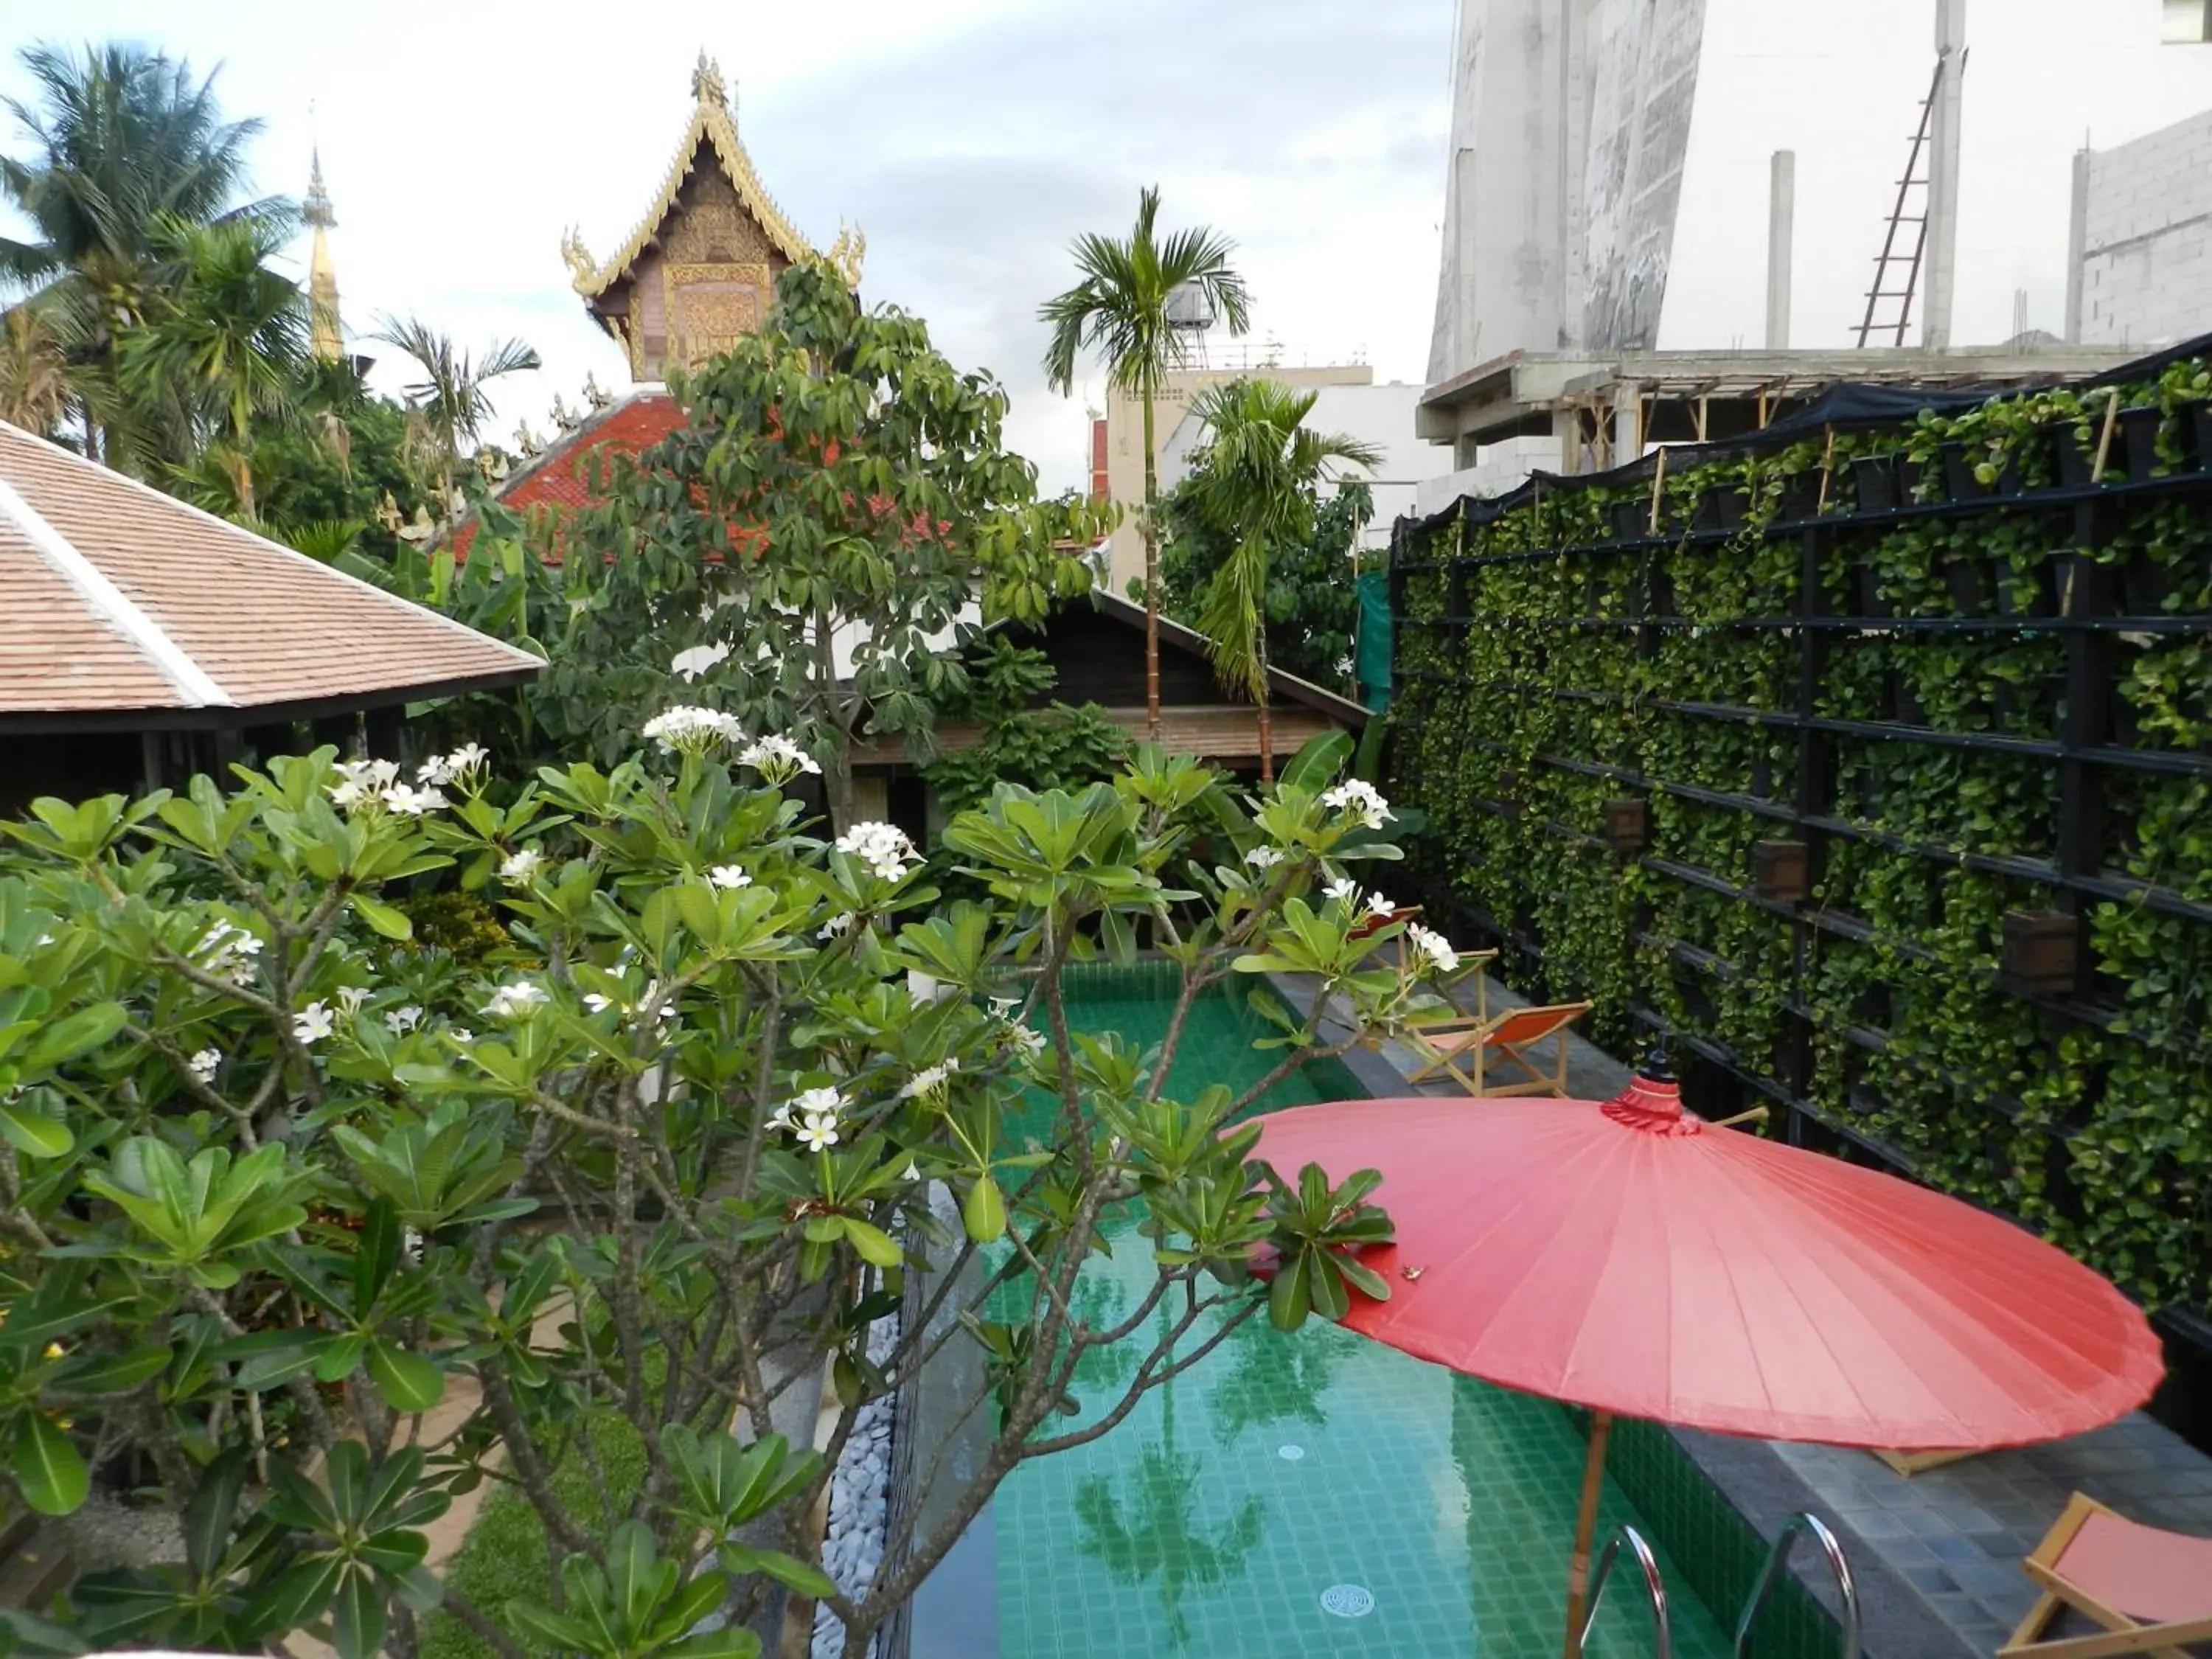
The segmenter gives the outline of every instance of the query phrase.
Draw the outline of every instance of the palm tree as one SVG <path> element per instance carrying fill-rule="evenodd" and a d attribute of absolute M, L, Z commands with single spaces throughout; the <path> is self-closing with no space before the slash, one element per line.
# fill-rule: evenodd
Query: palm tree
<path fill-rule="evenodd" d="M 1198 623 L 1224 687 L 1246 691 L 1257 703 L 1262 781 L 1273 778 L 1272 720 L 1267 683 L 1268 574 L 1271 553 L 1313 534 L 1316 492 L 1335 471 L 1346 466 L 1374 467 L 1382 459 L 1379 448 L 1343 434 L 1318 434 L 1304 424 L 1318 396 L 1266 380 L 1245 380 L 1204 389 L 1193 401 L 1192 412 L 1212 434 L 1193 463 L 1189 485 L 1197 511 L 1217 532 L 1233 538 L 1232 552 L 1213 575 Z"/>
<path fill-rule="evenodd" d="M 1188 289 L 1236 335 L 1249 327 L 1249 295 L 1243 278 L 1228 263 L 1234 245 L 1208 227 L 1194 227 L 1159 240 L 1155 231 L 1160 195 L 1156 185 L 1143 190 L 1133 232 L 1126 240 L 1086 233 L 1071 245 L 1081 282 L 1042 305 L 1039 314 L 1054 330 L 1043 362 L 1049 386 L 1064 393 L 1072 392 L 1078 357 L 1087 349 L 1104 360 L 1110 386 L 1141 399 L 1143 422 L 1146 688 L 1148 736 L 1157 741 L 1160 728 L 1158 627 L 1158 485 L 1155 450 L 1155 398 L 1168 374 L 1189 361 L 1190 335 L 1172 324 L 1169 300 L 1178 289 Z"/>
<path fill-rule="evenodd" d="M 439 473 L 441 514 L 450 512 L 453 474 L 459 467 L 463 443 L 474 443 L 492 411 L 486 383 L 509 374 L 542 367 L 536 350 L 518 339 L 495 342 L 479 362 L 456 347 L 451 337 L 415 319 L 398 320 L 386 318 L 373 337 L 392 345 L 413 358 L 423 371 L 423 380 L 405 388 L 405 396 L 422 422 Z"/>
<path fill-rule="evenodd" d="M 70 353 L 74 386 L 86 421 L 88 447 L 110 460 L 130 459 L 129 411 L 116 397 L 114 359 L 118 337 L 143 314 L 160 224 L 168 217 L 201 223 L 224 215 L 279 218 L 288 210 L 281 198 L 234 206 L 246 172 L 246 149 L 260 123 L 222 121 L 210 77 L 196 81 L 187 64 L 134 46 L 112 45 L 76 55 L 48 45 L 27 48 L 21 58 L 40 91 L 37 108 L 13 98 L 6 102 L 31 147 L 27 157 L 0 157 L 0 194 L 30 222 L 31 240 L 0 237 L 0 285 L 33 292 Z"/>
<path fill-rule="evenodd" d="M 122 383 L 143 408 L 161 411 L 185 432 L 204 441 L 235 485 L 238 513 L 249 524 L 258 518 L 252 464 L 255 417 L 287 426 L 298 419 L 300 392 L 309 356 L 307 303 L 298 285 L 269 268 L 283 237 L 267 218 L 233 217 L 203 224 L 166 215 L 155 229 L 157 286 L 144 321 L 124 337 L 121 348 Z"/>
<path fill-rule="evenodd" d="M 52 435 L 68 409 L 70 393 L 68 366 L 60 340 L 44 307 L 24 302 L 6 312 L 0 322 L 5 328 L 0 334 L 0 419 L 46 437 Z"/>

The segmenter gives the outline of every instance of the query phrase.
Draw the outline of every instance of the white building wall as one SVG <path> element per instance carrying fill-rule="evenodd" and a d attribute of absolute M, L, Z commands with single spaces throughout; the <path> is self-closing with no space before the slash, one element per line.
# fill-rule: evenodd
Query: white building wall
<path fill-rule="evenodd" d="M 1376 550 L 1388 544 L 1390 526 L 1396 518 L 1413 510 L 1423 483 L 1450 467 L 1450 452 L 1414 436 L 1413 412 L 1425 388 L 1419 385 L 1395 381 L 1379 385 L 1325 385 L 1315 389 L 1316 403 L 1304 424 L 1316 432 L 1349 436 L 1382 449 L 1382 462 L 1370 473 L 1347 472 L 1369 484 L 1375 507 L 1360 539 L 1362 547 Z M 1206 438 L 1202 422 L 1186 414 L 1168 439 L 1158 464 L 1160 485 L 1164 495 L 1188 474 L 1194 453 Z"/>
<path fill-rule="evenodd" d="M 1700 59 L 1706 0 L 1460 0 L 1440 276 L 1428 379 L 1433 384 L 1510 351 L 1647 347 L 1656 338 Z"/>
<path fill-rule="evenodd" d="M 2207 111 L 2115 148 L 2090 151 L 2085 179 L 2078 337 L 2081 343 L 2151 349 L 2212 330 L 2212 111 Z"/>

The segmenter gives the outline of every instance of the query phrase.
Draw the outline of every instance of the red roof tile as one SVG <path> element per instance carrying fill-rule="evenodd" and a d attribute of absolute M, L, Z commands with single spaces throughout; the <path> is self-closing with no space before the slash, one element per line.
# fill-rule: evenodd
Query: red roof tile
<path fill-rule="evenodd" d="M 563 509 L 591 505 L 593 498 L 588 485 L 593 456 L 612 453 L 635 455 L 682 427 L 685 417 L 682 406 L 664 389 L 634 391 L 557 440 L 507 479 L 495 496 L 501 505 L 520 513 L 539 506 Z M 452 538 L 457 557 L 465 557 L 479 527 L 473 515 L 456 528 Z"/>

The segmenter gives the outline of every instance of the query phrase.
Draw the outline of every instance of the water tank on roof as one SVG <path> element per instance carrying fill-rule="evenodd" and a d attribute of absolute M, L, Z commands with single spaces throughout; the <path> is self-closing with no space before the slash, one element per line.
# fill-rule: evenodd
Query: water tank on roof
<path fill-rule="evenodd" d="M 1166 301 L 1167 319 L 1171 328 L 1194 333 L 1201 333 L 1213 325 L 1217 319 L 1211 299 L 1197 283 L 1186 282 L 1172 289 Z"/>

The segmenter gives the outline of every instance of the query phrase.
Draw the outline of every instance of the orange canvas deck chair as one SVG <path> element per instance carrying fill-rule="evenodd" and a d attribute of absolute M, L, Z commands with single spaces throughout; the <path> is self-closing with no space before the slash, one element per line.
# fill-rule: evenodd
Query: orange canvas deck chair
<path fill-rule="evenodd" d="M 1414 1083 L 1443 1073 L 1450 1076 L 1472 1095 L 1480 1097 L 1535 1095 L 1567 1095 L 1568 1027 L 1592 1006 L 1583 1001 L 1558 1005 L 1519 1007 L 1492 1015 L 1446 1019 L 1415 1025 L 1407 1031 L 1407 1041 L 1423 1055 L 1425 1063 L 1410 1075 Z M 1556 1052 L 1549 1061 L 1533 1053 L 1539 1044 L 1556 1040 Z M 1510 1069 L 1504 1081 L 1492 1081 L 1491 1070 L 1502 1063 Z"/>
<path fill-rule="evenodd" d="M 2044 1591 L 1998 1656 L 1998 1659 L 2117 1659 L 2122 1656 L 2152 1655 L 2162 1659 L 2185 1659 L 2187 1644 L 2212 1640 L 2212 1540 L 2135 1523 L 2078 1492 L 2022 1566 Z M 2045 1639 L 2043 1634 L 2059 1613 L 2069 1607 L 2106 1627 L 2106 1632 Z"/>

